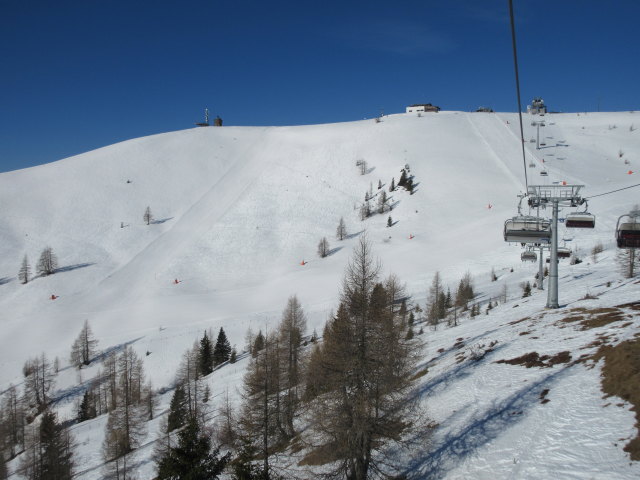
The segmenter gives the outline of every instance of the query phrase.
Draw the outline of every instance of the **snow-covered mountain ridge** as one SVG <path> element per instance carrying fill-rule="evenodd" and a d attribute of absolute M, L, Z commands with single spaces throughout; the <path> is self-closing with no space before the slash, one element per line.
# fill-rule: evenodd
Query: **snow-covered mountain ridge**
<path fill-rule="evenodd" d="M 151 352 L 144 364 L 155 388 L 170 386 L 181 354 L 204 328 L 224 328 L 232 342 L 241 347 L 248 326 L 256 330 L 277 321 L 288 296 L 297 293 L 309 317 L 310 329 L 320 329 L 337 300 L 343 269 L 359 233 L 365 230 L 387 272 L 395 272 L 406 285 L 413 301 L 422 304 L 435 270 L 453 287 L 465 270 L 472 272 L 483 302 L 496 297 L 506 282 L 512 299 L 518 296 L 518 283 L 534 275 L 536 265 L 520 265 L 520 248 L 502 241 L 502 222 L 516 213 L 517 194 L 525 188 L 516 115 L 455 112 L 419 116 L 399 115 L 352 123 L 297 127 L 244 127 L 200 128 L 132 140 L 47 165 L 0 175 L 0 204 L 4 213 L 0 229 L 1 388 L 20 383 L 23 361 L 43 351 L 66 362 L 71 343 L 87 318 L 103 348 L 137 340 L 133 345 L 140 353 Z M 551 371 L 487 363 L 457 363 L 452 346 L 459 337 L 468 345 L 498 341 L 491 357 L 512 358 L 527 352 L 558 354 L 565 332 L 554 326 L 540 327 L 539 347 L 528 347 L 531 334 L 521 335 L 509 321 L 538 314 L 544 306 L 544 294 L 537 293 L 524 304 L 515 300 L 478 319 L 463 321 L 460 327 L 427 333 L 427 359 L 438 358 L 424 378 L 425 406 L 443 428 L 434 437 L 435 450 L 442 452 L 441 476 L 462 477 L 537 478 L 553 475 L 564 457 L 551 462 L 541 452 L 566 445 L 566 452 L 578 452 L 575 462 L 587 465 L 574 478 L 604 478 L 613 465 L 620 475 L 638 475 L 637 466 L 626 467 L 622 447 L 607 447 L 613 464 L 597 464 L 589 448 L 602 449 L 609 437 L 595 427 L 601 438 L 585 446 L 578 437 L 572 445 L 556 422 L 564 418 L 583 421 L 551 405 L 578 400 L 569 387 L 574 369 L 545 381 L 560 383 L 550 390 L 549 403 L 523 413 L 491 427 L 495 433 L 479 444 L 470 441 L 460 464 L 445 447 L 448 436 L 477 424 L 480 408 L 518 395 L 517 382 L 541 381 Z M 635 170 L 640 154 L 637 113 L 548 114 L 542 150 L 527 142 L 530 184 L 563 181 L 584 184 L 587 197 L 637 183 Z M 560 265 L 560 303 L 576 303 L 588 292 L 606 307 L 637 300 L 637 285 L 629 281 L 619 285 L 614 263 L 613 232 L 617 218 L 639 201 L 637 188 L 592 200 L 589 207 L 598 217 L 594 231 L 561 231 L 569 246 L 580 249 L 585 259 L 594 243 L 602 242 L 606 248 L 597 264 Z M 360 221 L 357 211 L 371 185 L 375 195 L 379 179 L 386 190 L 407 163 L 417 184 L 413 196 L 401 189 L 388 194 L 395 209 Z M 604 413 L 595 370 L 577 375 L 587 390 L 584 407 L 631 434 L 634 416 L 628 412 Z M 51 246 L 58 257 L 60 272 L 22 285 L 15 278 L 25 253 L 33 266 L 44 247 Z M 224 386 L 239 387 L 244 362 L 213 374 L 212 385 L 215 394 Z M 525 426 L 545 423 L 554 429 L 539 446 L 540 458 L 524 440 Z M 323 260 L 316 255 L 316 244 L 326 235 L 334 252 Z M 342 216 L 352 236 L 341 243 L 335 240 L 335 229 Z M 75 374 L 69 370 L 60 373 L 58 389 L 75 382 Z M 156 221 L 147 226 L 141 217 L 149 205 Z M 535 138 L 530 116 L 525 116 L 526 139 Z M 367 161 L 367 173 L 361 176 L 356 161 Z M 488 281 L 492 266 L 498 272 L 499 282 Z M 638 330 L 635 319 L 621 339 Z M 529 451 L 526 467 L 514 460 Z M 99 462 L 99 453 L 86 450 L 92 462 Z M 543 317 L 560 319 L 566 308 Z M 578 334 L 575 349 L 589 344 Z M 85 478 L 100 478 L 96 470 Z M 390 215 L 395 226 L 386 227 Z M 543 167 L 550 176 L 538 175 Z"/>

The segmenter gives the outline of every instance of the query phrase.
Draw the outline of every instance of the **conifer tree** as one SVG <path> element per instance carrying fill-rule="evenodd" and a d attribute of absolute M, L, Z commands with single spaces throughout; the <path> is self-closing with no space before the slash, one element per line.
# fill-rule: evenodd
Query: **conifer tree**
<path fill-rule="evenodd" d="M 51 365 L 43 352 L 39 357 L 28 360 L 23 367 L 23 371 L 25 378 L 25 382 L 24 395 L 27 406 L 31 408 L 35 408 L 37 412 L 42 412 L 48 405 L 50 400 L 49 393 L 54 383 L 54 376 Z"/>
<path fill-rule="evenodd" d="M 144 374 L 141 360 L 130 346 L 125 347 L 116 362 L 118 383 L 115 408 L 110 412 L 108 417 L 103 445 L 103 457 L 107 463 L 105 468 L 115 474 L 117 478 L 126 479 L 129 467 L 127 463 L 129 454 L 139 446 L 145 431 L 145 422 L 149 414 L 145 410 L 143 390 L 144 380 Z"/>
<path fill-rule="evenodd" d="M 51 247 L 46 247 L 42 252 L 36 267 L 38 275 L 46 276 L 54 273 L 58 265 L 56 256 L 53 253 Z"/>
<path fill-rule="evenodd" d="M 213 352 L 213 356 L 214 366 L 219 365 L 229 360 L 231 353 L 231 346 L 224 331 L 221 326 L 219 332 L 215 346 Z"/>
<path fill-rule="evenodd" d="M 343 217 L 341 217 L 336 231 L 336 238 L 341 241 L 346 237 L 347 233 L 346 226 Z"/>
<path fill-rule="evenodd" d="M 85 320 L 83 327 L 74 342 L 71 349 L 70 360 L 73 365 L 79 368 L 84 365 L 89 365 L 91 361 L 97 352 L 96 345 L 97 347 L 98 342 L 94 337 L 93 333 L 88 323 L 88 320 Z"/>
<path fill-rule="evenodd" d="M 256 336 L 253 343 L 251 352 L 253 358 L 256 358 L 259 352 L 264 349 L 265 343 L 265 338 L 261 330 L 260 330 Z"/>
<path fill-rule="evenodd" d="M 229 363 L 232 364 L 236 363 L 237 359 L 237 351 L 235 347 L 236 346 L 232 347 L 229 359 Z"/>
<path fill-rule="evenodd" d="M 158 480 L 212 480 L 217 479 L 230 459 L 230 452 L 219 458 L 219 447 L 212 451 L 210 437 L 201 429 L 196 419 L 191 417 L 184 428 L 178 434 L 178 446 L 170 448 L 166 455 L 158 463 Z"/>
<path fill-rule="evenodd" d="M 39 441 L 37 469 L 37 473 L 33 478 L 40 480 L 71 480 L 73 473 L 73 455 L 71 441 L 68 433 L 62 426 L 58 424 L 55 413 L 48 410 L 44 412 L 39 429 Z"/>
<path fill-rule="evenodd" d="M 94 395 L 91 389 L 89 389 L 84 392 L 83 398 L 79 406 L 78 411 L 78 422 L 82 422 L 96 417 L 98 412 L 96 412 Z"/>
<path fill-rule="evenodd" d="M 440 275 L 438 271 L 436 271 L 429 290 L 427 310 L 428 319 L 433 324 L 437 324 L 439 320 L 443 319 L 445 315 L 445 306 L 446 296 L 443 291 L 443 287 Z"/>
<path fill-rule="evenodd" d="M 400 187 L 406 187 L 407 178 L 406 171 L 404 168 L 401 171 L 401 176 L 398 182 L 397 186 Z"/>
<path fill-rule="evenodd" d="M 143 218 L 147 225 L 149 225 L 153 219 L 153 216 L 149 206 L 147 206 L 144 213 Z"/>
<path fill-rule="evenodd" d="M 344 276 L 341 300 L 337 313 L 330 320 L 325 329 L 323 342 L 318 354 L 314 353 L 309 365 L 309 371 L 319 372 L 315 385 L 307 385 L 308 389 L 323 392 L 313 399 L 313 420 L 311 426 L 317 451 L 329 456 L 337 467 L 332 474 L 355 480 L 365 480 L 374 472 L 378 472 L 385 460 L 381 453 L 384 442 L 399 441 L 410 424 L 411 404 L 404 397 L 411 385 L 411 373 L 415 360 L 410 344 L 405 341 L 397 324 L 387 305 L 388 294 L 377 279 L 380 266 L 374 259 L 367 240 L 362 238 Z"/>
<path fill-rule="evenodd" d="M 391 181 L 390 187 L 389 188 L 389 192 L 393 192 L 395 189 L 395 178 L 393 177 Z"/>
<path fill-rule="evenodd" d="M 28 283 L 30 279 L 31 269 L 30 264 L 29 266 L 27 255 L 25 254 L 18 274 L 18 278 L 21 283 L 24 284 Z"/>
<path fill-rule="evenodd" d="M 170 432 L 183 426 L 185 423 L 188 413 L 186 402 L 186 397 L 184 388 L 182 384 L 178 384 L 171 399 L 168 418 L 167 431 Z"/>
<path fill-rule="evenodd" d="M 214 363 L 214 352 L 212 343 L 208 336 L 205 330 L 203 337 L 200 341 L 200 345 L 198 354 L 199 370 L 203 376 L 209 375 L 213 371 Z"/>
<path fill-rule="evenodd" d="M 298 387 L 301 382 L 304 360 L 302 352 L 302 339 L 306 331 L 306 319 L 303 309 L 295 295 L 288 299 L 287 305 L 283 313 L 281 322 L 279 326 L 280 344 L 283 350 L 283 362 L 282 369 L 284 376 L 284 395 L 282 412 L 285 436 L 291 437 L 295 434 L 293 422 L 298 410 L 301 396 Z"/>
<path fill-rule="evenodd" d="M 320 241 L 318 245 L 317 251 L 319 256 L 322 258 L 328 257 L 327 256 L 329 252 L 329 245 L 328 240 L 324 236 Z"/>

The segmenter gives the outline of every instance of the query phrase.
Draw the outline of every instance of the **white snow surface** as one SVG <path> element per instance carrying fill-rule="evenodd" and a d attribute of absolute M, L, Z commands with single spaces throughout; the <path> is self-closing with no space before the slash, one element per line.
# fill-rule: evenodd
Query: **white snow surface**
<path fill-rule="evenodd" d="M 412 303 L 424 306 L 428 288 L 437 270 L 453 293 L 462 274 L 471 272 L 481 303 L 497 298 L 506 283 L 510 300 L 474 319 L 463 318 L 457 327 L 425 328 L 422 369 L 429 368 L 416 387 L 424 414 L 438 425 L 420 445 L 400 456 L 410 478 L 538 479 L 542 478 L 601 479 L 640 477 L 640 468 L 622 448 L 636 434 L 634 414 L 622 399 L 604 398 L 600 388 L 600 365 L 562 364 L 544 369 L 494 363 L 533 351 L 550 355 L 569 349 L 573 359 L 596 350 L 587 346 L 602 332 L 612 333 L 616 342 L 632 338 L 640 326 L 638 312 L 628 311 L 630 325 L 614 324 L 588 331 L 559 321 L 570 308 L 611 306 L 639 300 L 638 280 L 623 280 L 615 262 L 614 230 L 617 218 L 640 201 L 640 189 L 632 188 L 590 200 L 588 209 L 597 216 L 595 230 L 560 229 L 560 237 L 585 260 L 581 265 L 559 264 L 560 310 L 545 310 L 546 290 L 521 300 L 520 282 L 533 279 L 538 265 L 520 263 L 521 247 L 503 242 L 503 222 L 516 214 L 517 194 L 525 190 L 517 114 L 442 112 L 435 114 L 385 116 L 379 124 L 372 120 L 315 126 L 198 128 L 131 140 L 46 165 L 0 174 L 0 391 L 22 383 L 22 363 L 41 352 L 60 359 L 61 370 L 56 379 L 56 405 L 61 419 L 73 419 L 77 400 L 98 368 L 95 364 L 79 372 L 68 366 L 69 349 L 87 319 L 104 350 L 130 343 L 144 360 L 146 375 L 161 394 L 157 414 L 167 410 L 180 357 L 206 329 L 223 329 L 241 352 L 246 331 L 275 327 L 288 297 L 296 293 L 308 317 L 308 333 L 321 330 L 331 310 L 337 306 L 344 268 L 360 235 L 366 234 L 383 266 L 383 274 L 394 273 L 406 284 Z M 541 135 L 548 146 L 536 151 L 531 115 L 524 115 L 525 131 L 529 184 L 574 183 L 585 185 L 586 197 L 637 184 L 640 142 L 640 113 L 548 114 Z M 103 478 L 101 450 L 106 415 L 71 427 L 77 446 L 78 479 Z M 371 184 L 375 196 L 379 179 L 386 189 L 408 163 L 416 185 L 413 196 L 401 188 L 390 194 L 393 210 L 360 222 L 357 210 Z M 237 403 L 247 358 L 221 368 L 208 377 L 215 409 L 226 391 Z M 25 253 L 33 269 L 44 247 L 51 246 L 59 262 L 59 272 L 21 285 L 16 276 Z M 154 478 L 152 454 L 159 418 L 149 423 L 146 445 L 136 455 L 138 479 Z M 456 354 L 496 341 L 494 350 L 478 362 L 456 359 Z M 340 216 L 345 219 L 350 237 L 340 243 L 334 236 Z M 332 254 L 321 260 L 315 251 L 322 236 L 329 240 Z M 606 248 L 594 264 L 588 253 L 598 241 Z M 141 217 L 149 205 L 156 221 L 147 226 Z M 361 176 L 356 161 L 365 159 L 369 171 Z M 540 403 L 541 390 L 549 388 L 548 403 Z M 315 474 L 300 467 L 298 474 L 309 479 Z M 499 280 L 489 281 L 492 267 Z M 550 176 L 539 176 L 544 165 Z M 395 225 L 387 228 L 389 214 Z M 581 300 L 588 293 L 597 299 Z"/>

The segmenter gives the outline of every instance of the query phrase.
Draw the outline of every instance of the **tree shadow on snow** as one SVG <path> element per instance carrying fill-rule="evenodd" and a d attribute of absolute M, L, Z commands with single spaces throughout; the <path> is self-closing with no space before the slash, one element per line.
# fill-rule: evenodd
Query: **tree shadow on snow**
<path fill-rule="evenodd" d="M 91 263 L 87 263 L 75 264 L 62 267 L 56 269 L 54 273 L 61 273 L 71 271 L 78 269 L 85 268 L 96 264 L 92 261 Z"/>
<path fill-rule="evenodd" d="M 376 168 L 374 165 L 373 167 L 367 168 L 365 173 L 368 174 L 372 173 Z"/>
<path fill-rule="evenodd" d="M 91 360 L 91 363 L 104 361 L 106 358 L 112 354 L 115 354 L 121 351 L 126 347 L 138 341 L 145 337 L 139 337 L 130 341 L 120 344 L 113 346 L 107 348 L 97 355 Z"/>
<path fill-rule="evenodd" d="M 12 281 L 13 279 L 10 277 L 3 277 L 1 278 L 0 279 L 0 285 L 3 285 Z"/>
<path fill-rule="evenodd" d="M 168 218 L 154 220 L 149 223 L 153 224 L 162 224 L 168 221 L 173 219 L 175 217 L 166 217 Z"/>
<path fill-rule="evenodd" d="M 364 230 L 361 230 L 361 231 L 351 234 L 349 234 L 345 235 L 345 239 L 351 239 L 360 236 L 363 232 L 364 234 Z"/>
<path fill-rule="evenodd" d="M 336 253 L 345 247 L 340 246 L 329 250 L 326 255 L 326 256 L 330 256 Z"/>
<path fill-rule="evenodd" d="M 499 437 L 504 431 L 519 422 L 523 417 L 525 411 L 540 401 L 540 393 L 543 387 L 549 388 L 549 384 L 567 371 L 571 367 L 567 366 L 553 372 L 542 379 L 526 386 L 505 399 L 498 401 L 491 407 L 484 412 L 480 412 L 461 429 L 456 432 L 451 432 L 434 445 L 433 449 L 424 457 L 413 460 L 404 473 L 410 478 L 415 477 L 434 480 L 444 478 L 450 470 L 458 464 L 467 456 L 474 453 L 477 449 Z M 442 424 L 447 425 L 446 419 Z"/>

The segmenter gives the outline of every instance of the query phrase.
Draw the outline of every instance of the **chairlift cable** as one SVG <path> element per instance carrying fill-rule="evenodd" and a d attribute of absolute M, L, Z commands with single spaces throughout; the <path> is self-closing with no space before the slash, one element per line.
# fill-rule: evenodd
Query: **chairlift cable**
<path fill-rule="evenodd" d="M 519 121 L 521 137 L 521 141 L 525 181 L 528 192 L 528 180 L 526 160 L 525 152 L 522 113 L 518 66 L 516 44 L 515 27 L 512 0 L 509 0 L 510 22 L 511 26 L 512 42 L 514 62 L 516 85 L 518 109 Z"/>
<path fill-rule="evenodd" d="M 602 196 L 614 193 L 628 189 L 640 186 L 640 184 L 637 184 L 633 185 L 622 188 L 596 195 L 588 197 L 585 197 L 585 200 Z"/>

